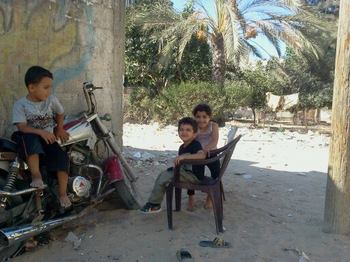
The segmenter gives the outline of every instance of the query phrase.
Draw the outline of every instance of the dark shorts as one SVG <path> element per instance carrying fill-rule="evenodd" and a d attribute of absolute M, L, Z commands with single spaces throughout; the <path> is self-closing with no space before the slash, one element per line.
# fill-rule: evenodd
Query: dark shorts
<path fill-rule="evenodd" d="M 207 165 L 208 169 L 209 168 L 211 175 L 212 178 L 215 179 L 219 176 L 220 170 L 220 161 L 218 160 L 212 163 Z M 193 195 L 195 194 L 194 190 L 188 190 L 188 195 Z M 203 167 L 204 169 L 204 166 Z"/>
<path fill-rule="evenodd" d="M 57 142 L 52 144 L 48 144 L 38 135 L 19 132 L 14 132 L 11 139 L 17 143 L 19 156 L 23 159 L 27 159 L 28 155 L 39 154 L 40 156 L 40 165 L 44 165 L 48 172 L 64 171 L 68 172 L 68 168 L 69 160 L 68 155 L 62 149 Z"/>

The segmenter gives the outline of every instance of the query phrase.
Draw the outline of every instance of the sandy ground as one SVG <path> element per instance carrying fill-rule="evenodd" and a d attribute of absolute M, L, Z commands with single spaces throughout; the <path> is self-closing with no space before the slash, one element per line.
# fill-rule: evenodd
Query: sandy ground
<path fill-rule="evenodd" d="M 329 136 L 312 132 L 301 134 L 294 132 L 271 132 L 266 129 L 255 129 L 239 128 L 238 133 L 244 135 L 237 147 L 224 178 L 224 185 L 226 196 L 224 204 L 224 224 L 226 231 L 220 236 L 233 245 L 230 249 L 215 249 L 199 247 L 198 242 L 216 237 L 213 212 L 203 209 L 205 195 L 200 192 L 196 194 L 196 210 L 192 212 L 182 211 L 174 214 L 174 231 L 168 231 L 165 211 L 152 215 L 144 215 L 136 211 L 128 211 L 120 209 L 112 209 L 95 211 L 82 220 L 71 224 L 53 232 L 55 240 L 46 245 L 13 260 L 14 261 L 147 261 L 176 261 L 176 251 L 183 247 L 189 250 L 196 261 L 339 261 L 343 262 L 350 261 L 350 237 L 322 233 L 322 226 L 328 155 Z M 144 125 L 124 124 L 124 150 L 139 176 L 138 185 L 145 200 L 148 196 L 158 172 L 167 167 L 175 155 L 180 142 L 177 136 L 176 127 L 168 126 L 161 128 L 157 125 Z M 82 240 L 79 249 L 74 249 L 72 244 L 64 240 L 70 230 Z M 224 144 L 227 128 L 221 128 L 220 133 L 221 137 L 220 144 Z M 185 208 L 187 197 L 184 193 L 183 202 Z"/>

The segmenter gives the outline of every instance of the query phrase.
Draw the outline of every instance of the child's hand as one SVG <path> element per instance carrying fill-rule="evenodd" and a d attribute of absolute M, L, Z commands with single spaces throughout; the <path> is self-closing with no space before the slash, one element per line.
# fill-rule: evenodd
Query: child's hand
<path fill-rule="evenodd" d="M 174 161 L 175 166 L 179 164 L 181 160 L 185 159 L 183 155 L 179 155 L 181 156 L 177 156 Z"/>
<path fill-rule="evenodd" d="M 52 144 L 52 143 L 56 142 L 56 136 L 54 134 L 44 130 L 41 130 L 40 135 L 45 141 L 48 144 Z"/>
<path fill-rule="evenodd" d="M 69 139 L 69 133 L 65 131 L 63 127 L 56 127 L 55 130 L 55 134 L 58 140 L 59 138 L 63 144 L 65 142 Z"/>

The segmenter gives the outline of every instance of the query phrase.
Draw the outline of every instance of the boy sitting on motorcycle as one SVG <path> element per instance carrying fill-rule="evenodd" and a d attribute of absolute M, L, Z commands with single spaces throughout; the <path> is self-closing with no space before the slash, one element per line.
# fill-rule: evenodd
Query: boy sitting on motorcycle
<path fill-rule="evenodd" d="M 51 93 L 53 77 L 52 73 L 46 69 L 39 66 L 32 66 L 27 71 L 25 75 L 25 84 L 28 90 L 28 94 L 14 103 L 13 110 L 13 118 L 12 122 L 18 130 L 12 135 L 12 139 L 17 142 L 19 154 L 21 158 L 26 160 L 31 174 L 31 187 L 42 188 L 44 185 L 39 166 L 39 155 L 44 155 L 46 167 L 48 172 L 56 172 L 59 185 L 59 197 L 60 205 L 64 208 L 70 207 L 71 203 L 66 193 L 68 178 L 68 156 L 61 148 L 57 142 L 58 139 L 64 142 L 70 137 L 63 127 L 64 110 L 58 99 L 54 96 L 49 93 Z"/>
<path fill-rule="evenodd" d="M 179 149 L 179 153 L 174 162 L 175 165 L 179 164 L 180 160 L 189 159 L 193 160 L 198 159 L 205 159 L 206 155 L 202 149 L 201 144 L 196 140 L 195 140 L 198 128 L 197 123 L 195 120 L 189 117 L 185 117 L 180 120 L 178 124 L 178 132 L 179 136 L 183 142 Z M 146 213 L 156 213 L 161 211 L 160 205 L 163 199 L 166 190 L 166 186 L 170 183 L 173 178 L 174 174 L 173 168 L 169 168 L 160 174 L 155 182 L 151 195 L 148 202 L 141 208 L 141 212 Z M 187 182 L 195 183 L 199 183 L 204 177 L 204 166 L 196 166 L 182 165 L 180 171 L 180 181 Z"/>

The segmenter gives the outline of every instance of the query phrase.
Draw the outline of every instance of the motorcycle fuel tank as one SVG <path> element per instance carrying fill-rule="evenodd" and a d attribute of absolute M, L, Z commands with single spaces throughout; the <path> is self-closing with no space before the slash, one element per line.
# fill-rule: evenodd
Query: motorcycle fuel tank
<path fill-rule="evenodd" d="M 89 146 L 93 146 L 93 145 L 96 140 L 96 136 L 92 128 L 90 123 L 84 119 L 78 119 L 80 120 L 75 120 L 68 123 L 64 125 L 65 130 L 69 133 L 69 140 L 64 143 L 59 142 L 60 145 L 63 146 L 69 145 L 75 143 L 86 140 L 88 140 L 88 142 Z"/>

